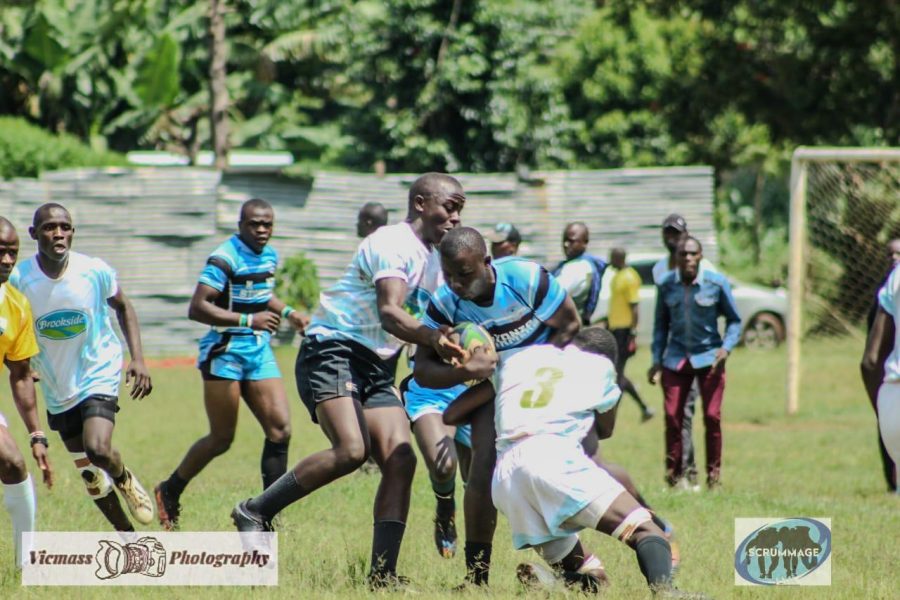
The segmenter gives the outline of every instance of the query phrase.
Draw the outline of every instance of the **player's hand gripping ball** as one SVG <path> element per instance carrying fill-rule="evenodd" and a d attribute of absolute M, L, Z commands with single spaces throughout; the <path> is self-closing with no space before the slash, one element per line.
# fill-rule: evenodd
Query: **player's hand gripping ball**
<path fill-rule="evenodd" d="M 480 375 L 465 383 L 472 385 L 489 376 L 488 370 L 492 371 L 497 359 L 496 348 L 492 336 L 481 326 L 471 322 L 463 322 L 456 325 L 448 337 L 464 349 L 467 354 L 461 365 L 468 365 L 476 348 L 484 348 L 484 353 L 489 360 L 483 365 L 470 365 L 474 368 L 473 374 Z"/>

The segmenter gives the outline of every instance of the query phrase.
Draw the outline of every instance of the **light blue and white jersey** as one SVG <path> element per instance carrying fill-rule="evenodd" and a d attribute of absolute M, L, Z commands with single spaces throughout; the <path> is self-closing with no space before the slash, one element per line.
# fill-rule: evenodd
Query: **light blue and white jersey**
<path fill-rule="evenodd" d="M 614 365 L 607 357 L 582 350 L 571 344 L 562 349 L 548 344 L 539 344 L 508 353 L 494 374 L 496 443 L 498 455 L 522 440 L 544 435 L 565 438 L 575 444 L 579 444 L 594 425 L 594 412 L 606 412 L 616 405 L 621 395 Z"/>
<path fill-rule="evenodd" d="M 94 394 L 117 396 L 121 377 L 123 354 L 121 344 L 112 326 L 107 300 L 117 294 L 118 288 L 115 271 L 101 259 L 70 251 L 67 266 L 61 277 L 54 279 L 47 277 L 39 267 L 36 257 L 31 257 L 17 266 L 10 280 L 28 299 L 31 305 L 40 354 L 32 359 L 32 364 L 40 374 L 42 388 L 48 411 L 52 414 L 62 413 Z"/>
<path fill-rule="evenodd" d="M 216 306 L 241 314 L 252 314 L 265 311 L 274 292 L 275 282 L 275 273 L 278 262 L 277 252 L 267 244 L 259 254 L 242 241 L 238 234 L 234 235 L 219 246 L 210 255 L 198 281 L 222 293 L 215 301 Z M 221 327 L 213 326 L 215 330 L 230 333 L 257 333 L 248 327 Z"/>
<path fill-rule="evenodd" d="M 900 264 L 893 269 L 885 283 L 880 290 L 878 296 L 879 305 L 889 314 L 893 317 L 895 323 L 897 324 L 893 349 L 886 361 L 884 367 L 885 373 L 884 382 L 900 383 Z"/>
<path fill-rule="evenodd" d="M 440 256 L 436 249 L 428 248 L 414 233 L 409 223 L 405 222 L 381 227 L 361 242 L 344 274 L 339 281 L 320 295 L 319 307 L 315 313 L 307 330 L 307 335 L 327 339 L 341 339 L 354 341 L 370 349 L 385 359 L 392 357 L 404 343 L 383 330 L 378 312 L 375 283 L 381 279 L 398 278 L 407 284 L 407 294 L 404 305 L 405 310 L 418 319 L 424 311 L 434 291 L 443 280 L 440 265 Z"/>
<path fill-rule="evenodd" d="M 492 263 L 496 278 L 493 302 L 488 306 L 481 306 L 471 301 L 462 299 L 445 284 L 438 288 L 422 319 L 423 324 L 435 329 L 442 325 L 452 326 L 467 321 L 481 325 L 492 335 L 497 349 L 502 358 L 504 352 L 516 348 L 544 342 L 550 337 L 551 329 L 546 323 L 563 303 L 566 297 L 566 292 L 546 269 L 534 262 L 516 257 L 505 257 Z"/>

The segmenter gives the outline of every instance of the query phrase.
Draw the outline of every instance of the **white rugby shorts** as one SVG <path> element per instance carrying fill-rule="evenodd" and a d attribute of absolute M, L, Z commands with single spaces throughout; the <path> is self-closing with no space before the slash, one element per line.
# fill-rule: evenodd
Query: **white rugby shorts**
<path fill-rule="evenodd" d="M 519 549 L 566 537 L 584 528 L 595 528 L 614 500 L 625 491 L 621 484 L 586 456 L 579 442 L 556 435 L 539 435 L 522 440 L 503 452 L 498 458 L 492 481 L 493 503 L 509 520 L 514 546 Z"/>

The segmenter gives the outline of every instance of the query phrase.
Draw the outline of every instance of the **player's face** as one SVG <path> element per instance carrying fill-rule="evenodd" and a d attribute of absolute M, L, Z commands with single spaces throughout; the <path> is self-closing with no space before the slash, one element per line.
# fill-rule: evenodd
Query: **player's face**
<path fill-rule="evenodd" d="M 702 256 L 701 250 L 699 244 L 694 240 L 691 239 L 679 245 L 677 252 L 676 261 L 679 270 L 683 281 L 692 281 L 696 278 Z"/>
<path fill-rule="evenodd" d="M 274 225 L 274 217 L 272 209 L 261 207 L 253 207 L 245 214 L 243 219 L 239 222 L 239 233 L 242 240 L 256 252 L 260 252 L 268 242 L 272 234 Z"/>
<path fill-rule="evenodd" d="M 489 259 L 472 252 L 464 251 L 454 259 L 442 258 L 442 269 L 446 283 L 456 295 L 465 300 L 476 301 L 484 300 L 490 293 L 491 285 L 488 276 L 489 266 Z"/>
<path fill-rule="evenodd" d="M 17 261 L 19 249 L 19 239 L 15 230 L 8 227 L 0 231 L 0 283 L 5 283 L 8 279 Z"/>
<path fill-rule="evenodd" d="M 379 228 L 374 222 L 372 218 L 361 212 L 360 212 L 358 216 L 356 227 L 357 235 L 360 238 L 365 238 Z"/>
<path fill-rule="evenodd" d="M 684 233 L 674 228 L 665 228 L 662 233 L 662 239 L 665 246 L 670 253 L 674 253 L 676 251 L 679 240 Z"/>
<path fill-rule="evenodd" d="M 581 256 L 585 251 L 588 244 L 588 232 L 582 227 L 571 226 L 567 228 L 564 233 L 563 242 L 563 250 L 567 259 L 572 259 Z"/>
<path fill-rule="evenodd" d="M 70 249 L 75 230 L 68 212 L 60 208 L 51 208 L 45 215 L 42 221 L 30 229 L 32 237 L 37 242 L 39 253 L 50 260 L 58 262 L 66 258 Z"/>
<path fill-rule="evenodd" d="M 421 202 L 423 223 L 423 234 L 426 241 L 432 244 L 439 244 L 447 232 L 460 224 L 460 216 L 465 204 L 466 198 L 461 188 L 446 183 L 440 190 Z"/>
<path fill-rule="evenodd" d="M 508 240 L 497 243 L 491 243 L 491 254 L 494 259 L 498 259 L 516 255 L 518 250 L 518 244 L 515 243 Z"/>

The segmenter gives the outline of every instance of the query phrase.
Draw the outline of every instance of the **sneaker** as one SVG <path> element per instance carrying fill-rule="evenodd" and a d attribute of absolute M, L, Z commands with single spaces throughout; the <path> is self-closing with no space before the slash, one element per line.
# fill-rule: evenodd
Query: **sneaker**
<path fill-rule="evenodd" d="M 156 502 L 157 512 L 161 526 L 167 531 L 172 531 L 178 529 L 181 506 L 177 499 L 172 497 L 166 493 L 165 482 L 162 482 L 154 488 L 154 494 Z"/>
<path fill-rule="evenodd" d="M 144 525 L 149 525 L 153 520 L 153 502 L 150 497 L 130 470 L 126 466 L 124 480 L 120 483 L 115 484 L 126 503 L 131 514 L 138 522 Z"/>
<path fill-rule="evenodd" d="M 454 557 L 457 549 L 457 532 L 455 526 L 455 518 L 451 516 L 447 519 L 436 518 L 434 521 L 434 539 L 438 553 L 443 558 L 449 559 Z"/>
<path fill-rule="evenodd" d="M 261 515 L 252 510 L 247 507 L 247 501 L 242 501 L 235 506 L 231 513 L 232 521 L 239 532 L 269 532 L 274 531 L 272 527 L 271 521 L 267 520 Z"/>
<path fill-rule="evenodd" d="M 647 409 L 642 412 L 641 421 L 642 423 L 651 420 L 655 415 L 655 411 L 648 407 Z"/>
<path fill-rule="evenodd" d="M 564 584 L 550 568 L 541 563 L 520 563 L 516 568 L 516 576 L 518 581 L 529 590 L 555 590 L 563 588 Z"/>
<path fill-rule="evenodd" d="M 371 591 L 402 592 L 409 592 L 410 581 L 408 577 L 399 575 L 393 572 L 385 573 L 373 573 L 368 574 L 367 582 L 368 586 Z"/>

